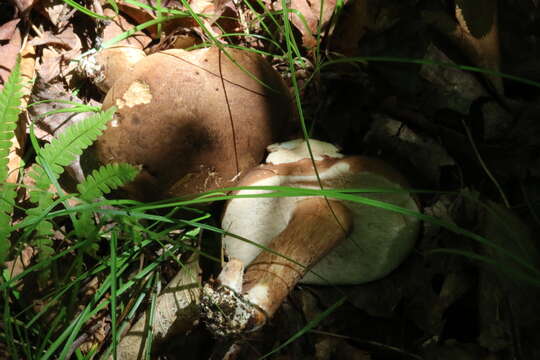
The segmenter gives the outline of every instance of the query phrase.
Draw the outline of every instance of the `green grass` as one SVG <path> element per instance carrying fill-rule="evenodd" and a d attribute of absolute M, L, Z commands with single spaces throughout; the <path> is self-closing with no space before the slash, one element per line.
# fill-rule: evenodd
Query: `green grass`
<path fill-rule="evenodd" d="M 0 329 L 0 341 L 5 343 L 12 356 L 29 359 L 64 359 L 72 351 L 75 340 L 84 333 L 84 326 L 102 311 L 110 314 L 112 342 L 110 349 L 97 348 L 86 356 L 78 351 L 73 355 L 80 359 L 89 359 L 99 352 L 114 353 L 122 332 L 144 307 L 150 307 L 150 319 L 154 312 L 162 265 L 171 261 L 176 262 L 182 254 L 194 250 L 191 244 L 198 234 L 210 231 L 225 234 L 223 230 L 207 223 L 212 214 L 202 211 L 192 212 L 192 217 L 179 219 L 173 215 L 178 211 L 188 209 L 196 205 L 242 197 L 276 197 L 321 196 L 331 199 L 351 201 L 415 217 L 439 226 L 502 254 L 505 260 L 455 249 L 438 249 L 426 254 L 444 253 L 462 256 L 501 271 L 513 279 L 540 288 L 540 270 L 534 261 L 474 232 L 437 218 L 371 199 L 361 194 L 389 191 L 384 189 L 304 189 L 285 187 L 251 187 L 269 192 L 255 195 L 228 195 L 230 191 L 245 189 L 236 187 L 211 192 L 187 199 L 171 199 L 167 201 L 145 204 L 130 200 L 107 200 L 102 197 L 109 189 L 96 186 L 99 182 L 89 182 L 79 190 L 80 194 L 66 194 L 58 184 L 57 177 L 69 161 L 49 155 L 37 142 L 34 135 L 30 137 L 43 170 L 37 175 L 43 186 L 55 185 L 56 195 L 49 198 L 38 197 L 39 214 L 30 214 L 9 228 L 13 241 L 8 246 L 15 253 L 22 251 L 25 245 L 32 242 L 42 224 L 50 224 L 50 228 L 58 232 L 63 239 L 60 244 L 52 243 L 46 256 L 16 276 L 12 276 L 4 269 L 0 280 L 2 319 L 3 325 Z M 304 118 L 300 88 L 296 76 L 296 69 L 305 65 L 300 47 L 297 43 L 289 16 L 292 11 L 282 0 L 283 11 L 274 12 L 265 10 L 255 18 L 264 33 L 224 34 L 218 39 L 206 30 L 208 39 L 202 46 L 217 45 L 226 52 L 227 47 L 240 48 L 280 59 L 287 63 L 293 86 L 295 101 L 304 138 L 308 138 L 308 127 Z M 529 80 L 474 67 L 439 63 L 424 60 L 382 57 L 324 58 L 317 47 L 315 52 L 314 71 L 305 86 L 327 67 L 341 63 L 398 62 L 450 67 L 462 70 L 496 75 L 538 87 L 538 83 Z M 187 12 L 162 8 L 158 2 L 156 19 L 141 24 L 102 45 L 107 47 L 149 27 L 182 17 L 191 17 L 204 29 L 203 17 L 192 10 L 187 2 L 182 0 Z M 50 274 L 48 280 L 54 284 L 44 284 L 44 291 L 30 303 L 26 302 L 20 288 L 21 283 L 46 271 Z M 284 343 L 260 358 L 267 358 L 316 327 L 322 320 L 347 300 L 343 297 Z M 238 36 L 249 36 L 264 41 L 271 50 L 249 49 L 233 44 L 224 44 L 218 41 Z M 78 308 L 80 291 L 87 282 L 95 278 L 101 279 L 95 293 L 89 296 L 82 310 Z M 99 110 L 74 103 L 72 108 L 41 114 L 46 117 L 60 111 L 82 112 Z M 64 0 L 67 4 L 96 19 L 107 19 L 70 0 Z M 145 9 L 150 6 L 133 0 L 125 1 Z M 155 251 L 167 245 L 171 247 L 160 256 Z M 408 189 L 403 191 L 422 193 L 433 191 Z M 113 181 L 111 187 L 119 186 L 122 181 Z M 147 342 L 152 343 L 150 330 L 147 334 Z M 129 171 L 125 168 L 122 172 L 127 180 Z M 116 2 L 110 0 L 111 5 L 118 12 Z M 40 309 L 33 306 L 38 301 L 43 305 Z M 253 10 L 252 4 L 245 1 L 245 5 Z M 79 204 L 73 205 L 68 200 L 77 200 Z M 171 238 L 171 234 L 179 231 L 180 235 Z M 321 32 L 315 35 L 320 43 Z M 279 30 L 272 30 L 268 24 L 275 26 Z M 64 151 L 57 151 L 56 155 L 63 155 Z M 263 3 L 259 0 L 258 4 L 264 9 Z M 146 350 L 148 355 L 151 350 L 150 345 Z"/>

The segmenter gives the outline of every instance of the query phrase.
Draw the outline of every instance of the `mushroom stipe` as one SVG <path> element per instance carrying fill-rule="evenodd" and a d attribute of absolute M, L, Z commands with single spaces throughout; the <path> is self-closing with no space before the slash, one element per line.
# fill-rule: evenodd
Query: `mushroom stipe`
<path fill-rule="evenodd" d="M 298 282 L 317 284 L 359 284 L 380 279 L 395 269 L 405 258 L 413 247 L 421 224 L 418 218 L 401 214 L 355 202 L 345 202 L 319 197 L 296 197 L 234 198 L 228 201 L 222 221 L 222 228 L 234 236 L 227 235 L 222 239 L 225 252 L 230 259 L 217 279 L 203 287 L 202 305 L 203 315 L 209 329 L 218 336 L 232 336 L 253 331 L 261 327 L 277 310 L 285 298 Z M 409 188 L 407 182 L 397 171 L 381 160 L 358 156 L 343 156 L 333 145 L 315 140 L 310 140 L 314 160 L 323 188 L 384 188 L 396 190 Z M 240 181 L 239 186 L 261 185 L 320 188 L 304 139 L 268 146 L 267 163 L 250 170 Z M 366 196 L 414 211 L 420 211 L 413 196 L 405 191 L 364 194 Z M 262 193 L 265 191 L 247 189 L 236 192 L 241 195 Z M 240 240 L 238 237 L 248 239 L 260 246 Z"/>

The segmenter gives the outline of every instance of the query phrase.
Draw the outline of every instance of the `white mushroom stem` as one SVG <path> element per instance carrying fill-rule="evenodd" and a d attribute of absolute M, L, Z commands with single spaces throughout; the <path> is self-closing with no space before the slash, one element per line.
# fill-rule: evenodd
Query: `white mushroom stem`
<path fill-rule="evenodd" d="M 248 267 L 244 275 L 241 296 L 237 291 L 230 293 L 231 288 L 206 286 L 203 292 L 203 310 L 206 314 L 208 327 L 218 335 L 231 335 L 258 329 L 275 313 L 287 295 L 308 270 L 345 238 L 352 228 L 352 218 L 348 208 L 339 202 L 320 198 L 309 198 L 298 203 L 287 226 L 267 247 L 273 251 L 262 251 Z M 230 267 L 226 267 L 227 278 L 231 278 Z M 224 296 L 216 295 L 224 290 L 230 294 Z"/>

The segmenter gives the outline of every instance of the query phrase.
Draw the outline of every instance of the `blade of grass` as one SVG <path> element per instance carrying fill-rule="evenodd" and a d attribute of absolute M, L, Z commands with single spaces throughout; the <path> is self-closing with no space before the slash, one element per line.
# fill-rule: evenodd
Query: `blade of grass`
<path fill-rule="evenodd" d="M 111 292 L 110 296 L 111 302 L 110 308 L 111 324 L 111 332 L 113 339 L 117 338 L 116 308 L 117 304 L 116 300 L 117 298 L 117 263 L 116 259 L 117 233 L 116 231 L 112 231 L 112 235 L 110 241 L 110 272 L 112 281 L 111 282 Z M 117 359 L 116 342 L 114 341 L 112 342 L 113 354 L 113 359 L 116 360 Z"/>
<path fill-rule="evenodd" d="M 89 16 L 97 19 L 106 20 L 111 20 L 111 18 L 106 16 L 100 15 L 90 10 L 76 2 L 72 0 L 63 0 L 65 3 L 79 11 Z"/>

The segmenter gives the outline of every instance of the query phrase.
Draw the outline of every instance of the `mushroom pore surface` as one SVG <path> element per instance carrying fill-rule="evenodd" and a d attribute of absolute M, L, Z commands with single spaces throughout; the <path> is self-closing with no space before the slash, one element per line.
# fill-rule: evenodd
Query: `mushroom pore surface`
<path fill-rule="evenodd" d="M 353 222 L 352 230 L 347 238 L 337 245 L 329 254 L 324 257 L 299 282 L 317 284 L 359 284 L 382 278 L 396 268 L 410 252 L 413 247 L 419 230 L 420 222 L 418 218 L 356 202 L 344 201 L 344 204 L 352 214 Z M 229 201 L 222 222 L 222 229 L 267 247 L 287 226 L 298 203 L 307 197 L 235 198 Z M 396 190 L 409 188 L 406 181 L 398 172 L 381 160 L 359 156 L 344 156 L 324 146 L 324 154 L 317 153 L 318 144 L 313 140 L 312 148 L 322 184 L 325 189 L 351 189 L 374 188 Z M 267 161 L 278 158 L 277 162 L 264 164 L 251 171 L 240 181 L 239 186 L 286 186 L 319 189 L 311 159 L 301 156 L 302 152 L 292 148 L 288 145 L 268 147 L 272 151 L 292 152 L 292 154 L 269 154 Z M 261 253 L 261 248 L 232 236 L 225 236 L 223 240 L 226 254 L 243 262 L 246 267 Z M 412 211 L 419 211 L 418 205 L 413 197 L 407 192 L 358 193 L 358 195 L 369 199 L 387 202 Z M 264 190 L 242 190 L 237 193 L 242 195 L 264 193 Z M 282 160 L 288 158 L 294 158 L 293 163 Z"/>
<path fill-rule="evenodd" d="M 153 54 L 138 62 L 131 72 L 125 74 L 115 82 L 104 100 L 103 110 L 115 105 L 118 109 L 115 117 L 96 144 L 95 149 L 98 160 L 102 163 L 125 162 L 143 167 L 141 173 L 128 190 L 132 197 L 143 200 L 151 200 L 168 197 L 199 193 L 221 187 L 234 185 L 237 174 L 259 163 L 263 158 L 266 146 L 284 135 L 289 123 L 291 108 L 288 91 L 278 73 L 260 55 L 230 48 L 226 50 L 236 63 L 230 60 L 224 52 L 215 47 L 189 51 L 173 49 Z"/>

